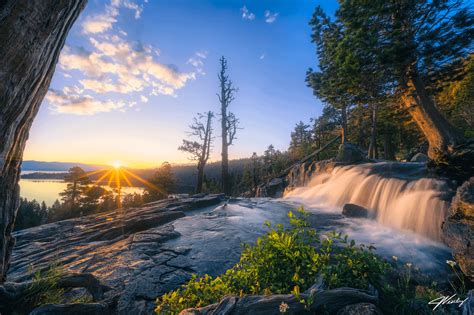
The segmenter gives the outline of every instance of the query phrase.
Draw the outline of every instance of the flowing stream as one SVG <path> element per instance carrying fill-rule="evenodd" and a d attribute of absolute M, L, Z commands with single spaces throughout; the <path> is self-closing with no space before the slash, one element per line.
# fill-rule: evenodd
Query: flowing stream
<path fill-rule="evenodd" d="M 409 230 L 436 241 L 440 241 L 441 225 L 446 215 L 453 192 L 446 181 L 438 179 L 426 177 L 426 166 L 422 163 L 410 163 L 382 162 L 365 164 L 354 166 L 337 167 L 330 173 L 323 173 L 314 176 L 307 186 L 297 188 L 285 194 L 285 199 L 300 202 L 310 208 L 320 209 L 340 213 L 345 203 L 352 203 L 362 206 L 369 210 L 370 216 L 383 225 L 402 230 Z"/>

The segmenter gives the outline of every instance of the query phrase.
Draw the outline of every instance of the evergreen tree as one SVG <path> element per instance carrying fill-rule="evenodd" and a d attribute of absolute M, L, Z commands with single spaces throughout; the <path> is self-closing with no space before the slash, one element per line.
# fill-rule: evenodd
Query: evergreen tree
<path fill-rule="evenodd" d="M 432 159 L 442 161 L 448 153 L 452 153 L 456 145 L 463 143 L 464 139 L 440 112 L 434 103 L 428 87 L 432 75 L 440 71 L 454 60 L 467 56 L 472 46 L 474 33 L 472 12 L 459 0 L 429 1 L 388 0 L 357 1 L 341 1 L 337 15 L 338 23 L 343 26 L 344 39 L 338 47 L 339 53 L 351 56 L 351 60 L 356 60 L 361 64 L 366 64 L 370 60 L 371 74 L 383 73 L 384 87 L 393 91 L 426 137 L 429 143 L 429 155 Z M 367 72 L 360 72 L 357 79 L 357 72 L 353 74 L 358 81 L 367 80 Z"/>
<path fill-rule="evenodd" d="M 439 91 L 436 95 L 436 100 L 441 109 L 447 116 L 462 132 L 467 137 L 474 137 L 474 54 L 471 54 L 468 58 L 461 60 L 459 67 L 454 68 L 455 77 L 447 82 L 441 78 L 436 81 L 436 85 L 440 86 Z"/>
<path fill-rule="evenodd" d="M 41 205 L 35 200 L 29 201 L 25 198 L 20 198 L 20 202 L 15 224 L 14 230 L 19 230 L 36 226 L 43 224 L 46 220 L 47 216 L 47 212 L 44 208 L 45 205 L 44 200 Z"/>
<path fill-rule="evenodd" d="M 144 199 L 147 201 L 153 201 L 167 198 L 169 194 L 174 193 L 176 188 L 176 185 L 171 165 L 167 162 L 163 162 L 159 169 L 155 173 L 151 179 L 149 179 L 150 185 L 146 187 Z"/>
<path fill-rule="evenodd" d="M 297 160 L 302 158 L 308 154 L 312 152 L 311 143 L 311 133 L 309 129 L 310 126 L 300 121 L 295 127 L 294 131 L 291 134 L 291 139 L 289 148 L 289 152 L 293 160 Z"/>
<path fill-rule="evenodd" d="M 81 213 L 85 214 L 89 214 L 99 212 L 101 203 L 107 196 L 112 196 L 113 192 L 100 186 L 95 185 L 90 187 L 89 187 L 83 191 L 83 194 L 80 200 L 80 205 Z"/>
<path fill-rule="evenodd" d="M 90 181 L 86 172 L 82 168 L 78 167 L 72 167 L 66 175 L 64 180 L 68 183 L 66 189 L 62 192 L 60 194 L 64 203 L 68 205 L 70 210 L 76 210 L 76 203 L 79 198 L 81 198 L 83 191 L 85 187 Z"/>

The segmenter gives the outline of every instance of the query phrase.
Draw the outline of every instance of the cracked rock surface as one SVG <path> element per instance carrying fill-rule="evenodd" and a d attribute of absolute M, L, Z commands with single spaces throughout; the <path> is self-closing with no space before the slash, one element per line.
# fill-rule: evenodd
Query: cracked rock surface
<path fill-rule="evenodd" d="M 148 204 L 138 208 L 126 209 L 57 222 L 19 231 L 15 234 L 16 243 L 8 276 L 10 281 L 24 281 L 31 277 L 30 266 L 36 270 L 47 269 L 53 261 L 63 266 L 67 271 L 91 273 L 106 285 L 114 288 L 108 295 L 119 295 L 116 310 L 116 314 L 153 314 L 156 298 L 169 291 L 175 289 L 189 279 L 193 273 L 217 275 L 229 268 L 239 260 L 242 242 L 252 242 L 266 231 L 262 224 L 267 220 L 274 222 L 284 222 L 290 206 L 270 207 L 264 209 L 258 205 L 267 201 L 237 199 L 225 202 L 222 195 L 209 195 L 200 197 L 175 200 L 166 200 Z"/>

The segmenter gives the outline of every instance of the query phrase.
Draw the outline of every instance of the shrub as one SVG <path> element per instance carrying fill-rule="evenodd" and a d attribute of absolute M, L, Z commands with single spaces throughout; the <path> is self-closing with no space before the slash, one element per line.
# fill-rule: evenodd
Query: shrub
<path fill-rule="evenodd" d="M 269 229 L 268 233 L 257 240 L 255 245 L 245 245 L 238 264 L 226 272 L 225 277 L 233 291 L 249 294 L 275 294 L 288 293 L 289 289 L 304 290 L 308 288 L 313 284 L 322 265 L 326 264 L 329 258 L 328 253 L 318 252 L 317 248 L 320 244 L 320 240 L 314 229 L 310 228 L 306 218 L 309 214 L 300 208 L 297 213 L 289 212 L 290 227 L 286 228 L 280 224 L 273 228 L 269 222 L 265 223 Z M 325 243 L 325 248 L 331 245 Z"/>
<path fill-rule="evenodd" d="M 52 304 L 59 303 L 63 300 L 64 293 L 65 293 L 64 289 L 58 287 L 58 282 L 61 277 L 64 273 L 64 271 L 62 267 L 56 263 L 52 263 L 47 270 L 43 271 L 39 271 L 39 270 L 35 272 L 31 283 L 28 288 L 25 298 L 31 305 L 35 306 L 52 303 Z"/>
<path fill-rule="evenodd" d="M 266 234 L 258 239 L 254 245 L 245 245 L 239 262 L 225 273 L 219 277 L 214 278 L 208 275 L 199 278 L 195 276 L 186 284 L 181 287 L 158 298 L 156 310 L 157 314 L 178 314 L 181 310 L 192 307 L 200 307 L 217 302 L 226 295 L 267 294 L 286 294 L 291 293 L 297 295 L 310 287 L 316 280 L 318 274 L 322 274 L 328 287 L 347 286 L 366 289 L 370 283 L 377 283 L 389 265 L 371 252 L 374 247 L 356 246 L 354 242 L 347 242 L 347 236 L 343 237 L 339 234 L 333 233 L 323 239 L 317 234 L 316 230 L 310 227 L 307 218 L 309 214 L 301 207 L 296 213 L 289 212 L 290 226 L 286 227 L 280 224 L 273 227 L 269 222 L 265 223 L 269 230 Z"/>
<path fill-rule="evenodd" d="M 342 237 L 336 234 L 331 239 L 340 241 L 343 246 L 338 247 L 334 247 L 331 257 L 334 263 L 328 264 L 323 267 L 322 272 L 328 288 L 344 287 L 345 286 L 364 289 L 369 289 L 369 283 L 378 287 L 381 285 L 381 275 L 391 266 L 386 262 L 372 252 L 376 248 L 371 245 L 366 247 L 363 243 L 357 246 L 353 240 L 349 242 L 346 236 Z"/>
<path fill-rule="evenodd" d="M 221 299 L 225 295 L 233 293 L 228 284 L 220 277 L 213 278 L 207 274 L 200 278 L 198 278 L 194 274 L 188 283 L 184 285 L 179 289 L 163 295 L 158 301 L 156 312 L 160 314 L 176 314 L 184 309 L 194 307 L 200 307 L 215 303 Z"/>

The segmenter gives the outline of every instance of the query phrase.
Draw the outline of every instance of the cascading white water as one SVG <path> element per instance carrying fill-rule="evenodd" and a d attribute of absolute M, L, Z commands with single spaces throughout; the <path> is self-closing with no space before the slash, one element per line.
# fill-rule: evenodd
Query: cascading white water
<path fill-rule="evenodd" d="M 400 229 L 407 229 L 435 240 L 440 240 L 441 225 L 444 220 L 449 204 L 446 200 L 450 193 L 448 186 L 443 180 L 421 177 L 425 167 L 420 163 L 395 163 L 383 162 L 355 166 L 337 167 L 330 173 L 315 174 L 307 186 L 297 188 L 285 194 L 285 198 L 291 199 L 301 202 L 309 207 L 321 208 L 340 212 L 343 205 L 347 203 L 353 203 L 367 208 L 370 212 L 372 217 L 383 224 Z"/>

